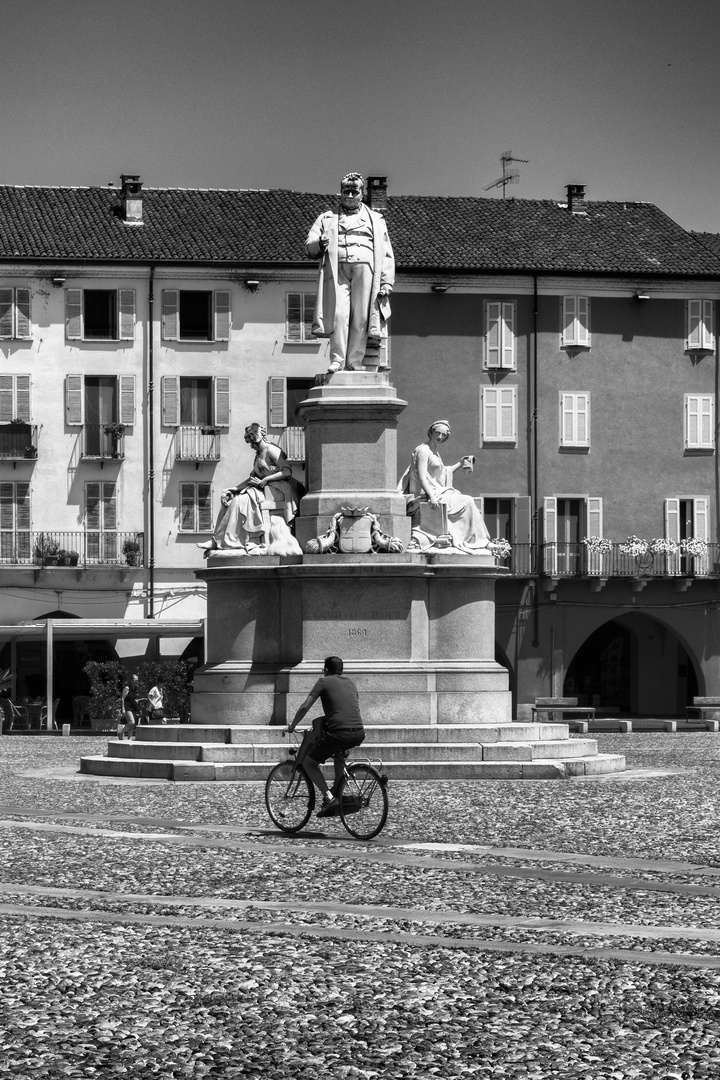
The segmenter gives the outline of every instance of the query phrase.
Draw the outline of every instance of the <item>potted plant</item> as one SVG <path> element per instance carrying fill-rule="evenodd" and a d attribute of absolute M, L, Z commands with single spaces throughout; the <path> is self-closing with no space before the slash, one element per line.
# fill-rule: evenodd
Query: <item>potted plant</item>
<path fill-rule="evenodd" d="M 122 545 L 122 552 L 125 557 L 127 565 L 132 566 L 138 565 L 140 556 L 141 547 L 139 541 L 135 538 L 127 538 Z"/>
<path fill-rule="evenodd" d="M 46 534 L 40 533 L 37 539 L 34 553 L 36 562 L 43 566 L 52 565 L 57 565 L 57 559 L 60 548 L 59 544 Z"/>
<path fill-rule="evenodd" d="M 37 449 L 35 445 L 30 444 L 24 448 L 24 457 L 27 459 L 37 459 Z"/>
<path fill-rule="evenodd" d="M 115 439 L 122 437 L 125 432 L 125 425 L 119 422 L 110 422 L 105 425 L 105 434 L 111 436 Z"/>
<path fill-rule="evenodd" d="M 219 430 L 215 425 L 206 424 L 201 426 L 200 430 L 202 435 L 210 436 L 218 434 Z"/>
<path fill-rule="evenodd" d="M 14 417 L 9 421 L 8 428 L 15 432 L 22 433 L 30 433 L 30 425 L 29 421 Z"/>
<path fill-rule="evenodd" d="M 79 562 L 79 553 L 73 549 L 68 552 L 68 564 L 71 566 L 77 566 Z"/>
<path fill-rule="evenodd" d="M 66 549 L 60 548 L 57 553 L 57 565 L 62 566 L 70 566 L 69 553 Z"/>

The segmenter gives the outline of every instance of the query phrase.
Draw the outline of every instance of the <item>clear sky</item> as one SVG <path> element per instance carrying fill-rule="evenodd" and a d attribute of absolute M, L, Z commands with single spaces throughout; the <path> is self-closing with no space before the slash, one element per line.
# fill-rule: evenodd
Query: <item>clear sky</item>
<path fill-rule="evenodd" d="M 363 4 L 336 0 L 2 0 L 0 87 L 0 183 L 85 186 L 119 182 L 120 172 L 139 172 L 147 185 L 163 187 L 289 188 L 332 193 L 345 170 L 388 175 L 391 193 L 478 195 L 501 174 L 500 155 L 507 150 L 530 162 L 520 166 L 520 183 L 506 192 L 520 198 L 561 198 L 567 183 L 585 183 L 589 199 L 652 201 L 686 228 L 720 232 L 720 138 L 720 2 L 707 0 L 366 0 Z"/>

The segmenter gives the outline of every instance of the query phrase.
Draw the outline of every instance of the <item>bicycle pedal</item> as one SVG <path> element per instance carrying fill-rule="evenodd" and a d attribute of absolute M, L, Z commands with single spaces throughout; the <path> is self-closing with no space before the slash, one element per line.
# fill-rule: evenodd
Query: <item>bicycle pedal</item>
<path fill-rule="evenodd" d="M 297 748 L 295 747 L 289 747 L 288 746 L 287 751 L 289 757 L 295 757 L 297 753 Z"/>

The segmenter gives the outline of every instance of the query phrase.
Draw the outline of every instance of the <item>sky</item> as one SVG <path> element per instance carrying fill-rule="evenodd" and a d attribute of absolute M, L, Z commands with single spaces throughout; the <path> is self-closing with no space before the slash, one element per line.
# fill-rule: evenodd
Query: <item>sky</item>
<path fill-rule="evenodd" d="M 500 156 L 508 150 L 521 159 L 519 184 L 507 187 L 507 197 L 561 199 L 568 183 L 585 183 L 589 200 L 649 200 L 687 229 L 720 232 L 720 138 L 720 4 L 713 0 L 364 0 L 121 0 L 2 0 L 3 29 L 0 74 L 0 184 L 96 186 L 119 182 L 121 172 L 138 172 L 149 187 L 287 188 L 334 193 L 346 171 L 388 176 L 390 193 L 503 197 L 501 188 L 485 189 L 502 175 Z"/>

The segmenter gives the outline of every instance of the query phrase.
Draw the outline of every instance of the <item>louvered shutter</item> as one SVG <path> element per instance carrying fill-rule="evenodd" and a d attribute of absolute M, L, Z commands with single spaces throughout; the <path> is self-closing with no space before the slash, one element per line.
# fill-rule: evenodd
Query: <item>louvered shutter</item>
<path fill-rule="evenodd" d="M 230 423 L 230 379 L 225 377 L 216 377 L 213 381 L 214 402 L 213 423 L 221 427 L 228 427 Z"/>
<path fill-rule="evenodd" d="M 691 448 L 699 446 L 700 422 L 700 398 L 696 395 L 686 395 L 685 401 L 686 405 L 686 447 Z"/>
<path fill-rule="evenodd" d="M 214 293 L 214 341 L 228 341 L 230 337 L 231 315 L 231 295 L 230 291 L 224 290 L 219 290 Z"/>
<path fill-rule="evenodd" d="M 498 439 L 500 427 L 499 404 L 499 389 L 492 387 L 482 387 L 482 432 L 484 441 L 495 441 Z"/>
<path fill-rule="evenodd" d="M 31 335 L 30 306 L 30 290 L 25 288 L 16 288 L 16 321 L 15 336 L 19 339 L 28 339 Z"/>
<path fill-rule="evenodd" d="M 602 497 L 588 497 L 585 505 L 586 521 L 586 527 L 585 536 L 603 537 L 603 508 Z M 595 551 L 587 551 L 585 557 L 588 574 L 598 574 L 602 573 L 606 556 L 602 553 Z"/>
<path fill-rule="evenodd" d="M 501 344 L 502 350 L 502 367 L 506 369 L 515 369 L 515 304 L 511 302 L 502 304 Z"/>
<path fill-rule="evenodd" d="M 15 485 L 11 482 L 4 482 L 0 484 L 0 529 L 10 531 L 14 529 L 15 515 L 15 508 L 14 489 Z"/>
<path fill-rule="evenodd" d="M 714 445 L 714 400 L 712 395 L 702 395 L 699 400 L 699 423 L 700 445 L 704 448 L 712 448 Z"/>
<path fill-rule="evenodd" d="M 87 530 L 99 531 L 101 526 L 101 483 L 92 481 L 94 482 L 87 482 L 85 488 L 85 526 Z"/>
<path fill-rule="evenodd" d="M 213 528 L 211 498 L 211 484 L 208 482 L 198 482 L 197 487 L 197 531 L 204 533 L 211 532 Z"/>
<path fill-rule="evenodd" d="M 286 329 L 285 340 L 289 342 L 302 342 L 302 326 L 303 322 L 302 301 L 302 294 L 298 292 L 292 292 L 287 294 L 286 299 Z"/>
<path fill-rule="evenodd" d="M 15 378 L 15 396 L 16 400 L 15 411 L 15 417 L 26 422 L 30 422 L 31 418 L 30 385 L 30 375 L 17 375 Z"/>
<path fill-rule="evenodd" d="M 9 423 L 15 416 L 14 376 L 9 374 L 0 374 L 0 423 Z"/>
<path fill-rule="evenodd" d="M 268 410 L 270 427 L 287 427 L 287 404 L 286 381 L 285 377 L 278 376 L 269 378 L 268 384 L 269 406 Z"/>
<path fill-rule="evenodd" d="M 589 445 L 589 395 L 584 393 L 577 393 L 576 396 L 576 437 L 578 445 L 584 446 Z"/>
<path fill-rule="evenodd" d="M 516 438 L 515 409 L 515 387 L 507 387 L 499 389 L 500 427 L 500 436 L 503 441 L 514 441 Z"/>
<path fill-rule="evenodd" d="M 196 531 L 195 504 L 196 484 L 187 482 L 180 484 L 180 531 L 192 532 Z"/>
<path fill-rule="evenodd" d="M 518 496 L 514 501 L 513 529 L 512 540 L 515 550 L 513 554 L 513 568 L 515 573 L 531 573 L 533 566 L 531 547 L 532 539 L 532 525 L 531 500 L 529 496 Z"/>
<path fill-rule="evenodd" d="M 101 526 L 104 531 L 112 531 L 117 529 L 117 507 L 116 484 L 106 482 L 102 484 L 102 524 Z"/>
<path fill-rule="evenodd" d="M 119 419 L 122 424 L 131 426 L 135 424 L 135 375 L 121 375 L 119 378 L 119 400 L 120 402 Z"/>
<path fill-rule="evenodd" d="M 487 302 L 486 307 L 486 368 L 499 368 L 501 364 L 501 304 L 496 302 Z"/>
<path fill-rule="evenodd" d="M 709 539 L 709 506 L 707 498 L 695 498 L 693 502 L 693 531 L 695 538 L 703 540 L 707 543 Z M 702 556 L 695 556 L 693 562 L 694 573 L 705 576 L 709 570 L 709 552 Z"/>
<path fill-rule="evenodd" d="M 591 342 L 590 327 L 590 301 L 588 297 L 578 296 L 576 299 L 577 304 L 576 325 L 576 343 L 578 346 L 589 347 Z"/>
<path fill-rule="evenodd" d="M 66 306 L 66 339 L 71 340 L 82 339 L 83 334 L 82 317 L 82 303 L 83 295 L 81 289 L 67 289 L 65 294 Z"/>
<path fill-rule="evenodd" d="M 544 549 L 544 570 L 546 574 L 556 575 L 558 562 L 557 557 L 557 497 L 545 497 L 543 501 L 543 527 Z"/>
<path fill-rule="evenodd" d="M 16 490 L 15 497 L 16 529 L 16 546 L 15 557 L 20 561 L 30 561 L 31 553 L 31 520 L 30 487 L 29 482 L 18 482 L 15 486 Z"/>
<path fill-rule="evenodd" d="M 134 340 L 135 332 L 135 291 L 128 289 L 118 289 L 118 296 L 119 324 L 119 332 L 118 336 L 120 340 Z"/>
<path fill-rule="evenodd" d="M 13 288 L 2 288 L 0 291 L 0 339 L 11 339 L 13 335 Z"/>
<path fill-rule="evenodd" d="M 572 445 L 574 438 L 574 422 L 575 418 L 573 394 L 569 394 L 561 393 L 560 398 L 561 425 L 560 438 L 560 445 L 565 446 Z"/>
<path fill-rule="evenodd" d="M 168 427 L 175 427 L 179 426 L 180 420 L 179 414 L 180 396 L 180 381 L 178 376 L 165 376 L 162 380 L 161 398 L 162 402 L 162 425 Z"/>
<path fill-rule="evenodd" d="M 84 379 L 82 375 L 68 375 L 66 378 L 66 423 L 70 426 L 82 426 L 84 421 Z"/>
<path fill-rule="evenodd" d="M 698 300 L 689 300 L 687 308 L 688 320 L 688 327 L 687 346 L 689 349 L 696 348 L 700 348 L 702 344 L 702 301 Z"/>
<path fill-rule="evenodd" d="M 679 545 L 680 537 L 680 498 L 671 498 L 664 501 L 664 519 L 665 537 L 674 541 Z M 667 569 L 669 574 L 681 574 L 681 554 L 678 550 L 676 553 L 667 555 Z"/>
<path fill-rule="evenodd" d="M 562 299 L 562 346 L 570 346 L 575 344 L 575 324 L 577 313 L 576 296 L 564 296 Z"/>
<path fill-rule="evenodd" d="M 316 340 L 312 330 L 316 300 L 316 293 L 307 293 L 303 295 L 303 340 L 307 342 L 312 342 Z"/>
<path fill-rule="evenodd" d="M 714 329 L 714 301 L 710 300 L 703 300 L 702 305 L 703 309 L 702 328 L 702 349 L 714 350 L 715 346 Z"/>
<path fill-rule="evenodd" d="M 179 340 L 179 294 L 178 290 L 162 290 L 162 340 Z"/>

